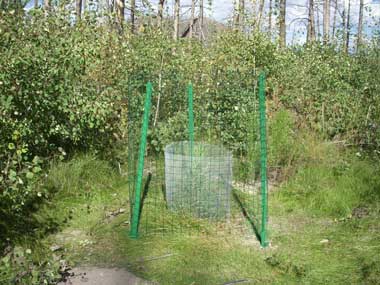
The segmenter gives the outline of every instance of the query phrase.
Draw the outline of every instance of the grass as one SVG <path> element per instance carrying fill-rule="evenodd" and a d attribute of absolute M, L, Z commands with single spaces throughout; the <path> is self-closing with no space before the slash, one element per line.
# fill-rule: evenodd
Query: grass
<path fill-rule="evenodd" d="M 165 284 L 223 284 L 229 281 L 245 279 L 250 280 L 249 284 L 263 283 L 294 284 L 319 284 L 334 283 L 343 284 L 376 283 L 379 279 L 379 258 L 376 253 L 380 243 L 378 234 L 380 227 L 376 221 L 378 217 L 376 213 L 359 220 L 354 219 L 338 222 L 329 219 L 313 218 L 300 214 L 289 214 L 285 211 L 272 207 L 271 230 L 271 249 L 261 250 L 253 236 L 230 236 L 222 238 L 198 235 L 191 237 L 174 234 L 141 238 L 137 240 L 129 240 L 126 234 L 128 229 L 118 226 L 123 220 L 123 216 L 109 224 L 102 226 L 96 234 L 98 238 L 92 248 L 96 255 L 88 258 L 87 263 L 109 264 L 110 260 L 116 265 L 125 267 L 143 277 Z M 79 259 L 86 255 L 87 249 L 83 249 L 78 255 Z M 153 257 L 160 257 L 172 254 L 171 256 L 156 260 L 149 260 Z M 319 242 L 324 239 L 330 240 L 326 245 Z M 272 197 L 272 205 L 276 203 L 276 198 Z"/>
<path fill-rule="evenodd" d="M 354 208 L 364 206 L 371 202 L 380 200 L 380 186 L 379 165 L 370 161 L 357 158 L 355 154 L 348 152 L 343 155 L 338 153 L 334 155 L 335 160 L 329 160 L 316 163 L 309 163 L 299 168 L 291 179 L 286 182 L 279 193 L 282 203 L 290 204 L 294 207 L 300 207 L 309 213 L 321 216 L 338 217 L 345 217 L 350 214 Z"/>
<path fill-rule="evenodd" d="M 59 231 L 35 242 L 28 240 L 22 242 L 23 246 L 32 249 L 33 258 L 41 262 L 50 252 L 50 245 L 60 245 L 64 250 L 57 253 L 74 265 L 91 265 L 124 267 L 140 276 L 166 285 L 175 284 L 223 284 L 245 280 L 247 284 L 378 284 L 380 280 L 380 241 L 379 170 L 376 164 L 367 159 L 359 158 L 354 154 L 343 152 L 329 144 L 316 144 L 317 152 L 314 147 L 304 154 L 305 163 L 300 162 L 293 175 L 269 194 L 269 231 L 270 247 L 262 250 L 252 231 L 229 232 L 222 235 L 206 235 L 192 219 L 181 219 L 187 226 L 187 234 L 172 231 L 155 235 L 144 235 L 135 241 L 128 237 L 129 225 L 129 211 L 127 181 L 104 162 L 89 156 L 78 157 L 69 162 L 53 166 L 44 184 L 51 191 L 56 191 L 53 200 L 36 214 L 45 219 L 55 220 L 59 225 Z M 355 209 L 363 209 L 363 215 L 355 215 Z M 197 234 L 191 235 L 196 230 Z"/>

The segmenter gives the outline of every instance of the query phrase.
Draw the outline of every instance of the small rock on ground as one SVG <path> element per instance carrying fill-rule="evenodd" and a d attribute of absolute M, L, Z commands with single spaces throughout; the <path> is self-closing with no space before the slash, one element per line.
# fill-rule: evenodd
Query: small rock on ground
<path fill-rule="evenodd" d="M 58 283 L 58 285 L 151 285 L 156 284 L 140 278 L 129 272 L 123 269 L 115 268 L 84 267 L 80 268 L 76 268 L 72 270 L 73 276 L 68 277 L 67 281 Z"/>

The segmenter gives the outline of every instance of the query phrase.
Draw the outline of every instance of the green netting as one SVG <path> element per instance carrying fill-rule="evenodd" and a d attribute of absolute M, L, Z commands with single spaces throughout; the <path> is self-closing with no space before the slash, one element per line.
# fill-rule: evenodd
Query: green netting
<path fill-rule="evenodd" d="M 142 117 L 147 108 L 143 108 L 142 86 L 131 84 L 130 92 L 131 100 L 129 120 L 128 174 L 130 187 L 131 221 L 131 236 L 153 234 L 171 232 L 180 232 L 192 235 L 196 233 L 246 233 L 256 234 L 262 245 L 266 246 L 267 198 L 266 161 L 266 139 L 264 77 L 260 80 L 260 101 L 258 89 L 257 77 L 253 75 L 251 79 L 239 78 L 239 74 L 227 72 L 223 76 L 229 80 L 218 81 L 212 90 L 205 93 L 197 93 L 197 85 L 182 86 L 183 79 L 161 77 L 159 84 L 153 84 L 152 110 L 147 122 L 149 126 L 146 138 L 146 146 L 142 147 L 144 132 Z M 143 149 L 144 167 L 139 174 L 138 167 L 138 155 Z M 173 97 L 177 99 L 173 106 Z M 200 89 L 205 90 L 204 84 Z"/>

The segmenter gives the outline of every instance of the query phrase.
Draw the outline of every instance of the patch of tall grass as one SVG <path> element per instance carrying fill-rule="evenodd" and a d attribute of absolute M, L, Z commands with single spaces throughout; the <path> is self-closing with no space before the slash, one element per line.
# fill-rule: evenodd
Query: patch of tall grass
<path fill-rule="evenodd" d="M 277 194 L 289 209 L 302 209 L 313 215 L 336 217 L 349 216 L 356 207 L 366 207 L 375 202 L 380 200 L 380 166 L 363 152 L 343 147 L 337 142 L 323 140 L 314 133 L 297 127 L 294 115 L 286 110 L 278 110 L 269 120 L 269 167 L 277 167 L 282 175 L 281 180 L 283 182 Z"/>
<path fill-rule="evenodd" d="M 375 202 L 380 200 L 380 166 L 367 158 L 359 158 L 350 150 L 340 149 L 336 146 L 320 142 L 318 148 L 320 152 L 315 152 L 314 145 L 306 146 L 306 152 L 303 153 L 303 157 L 293 168 L 293 174 L 282 186 L 278 194 L 282 199 L 288 203 L 289 207 L 294 208 L 300 207 L 311 214 L 324 216 L 341 217 L 350 215 L 354 208 L 361 207 L 366 207 Z"/>
<path fill-rule="evenodd" d="M 97 188 L 105 188 L 109 185 L 115 183 L 119 178 L 117 173 L 108 162 L 101 160 L 95 156 L 90 154 L 86 154 L 84 155 L 79 155 L 67 162 L 53 163 L 45 179 L 43 187 L 47 189 L 49 192 L 56 193 L 63 193 L 71 195 L 77 193 Z"/>

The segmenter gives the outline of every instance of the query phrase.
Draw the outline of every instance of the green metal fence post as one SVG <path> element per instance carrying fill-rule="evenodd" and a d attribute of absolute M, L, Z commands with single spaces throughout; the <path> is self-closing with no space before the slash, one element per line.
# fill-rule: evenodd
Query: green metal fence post
<path fill-rule="evenodd" d="M 191 152 L 192 150 L 194 139 L 194 123 L 193 104 L 193 87 L 191 83 L 189 83 L 188 88 L 188 113 L 189 119 L 188 123 L 189 133 L 189 137 Z"/>
<path fill-rule="evenodd" d="M 146 86 L 146 93 L 144 109 L 143 122 L 141 132 L 141 137 L 140 142 L 138 162 L 137 177 L 135 187 L 135 195 L 134 200 L 135 198 L 132 216 L 132 223 L 130 233 L 131 238 L 138 238 L 138 231 L 139 219 L 141 203 L 141 190 L 142 180 L 144 165 L 144 160 L 146 148 L 147 133 L 148 129 L 149 119 L 151 104 L 152 89 L 152 85 L 149 81 Z"/>
<path fill-rule="evenodd" d="M 261 221 L 261 227 L 260 238 L 261 246 L 264 247 L 268 246 L 267 235 L 268 206 L 267 195 L 267 189 L 268 185 L 267 180 L 267 144 L 266 121 L 266 109 L 265 86 L 265 75 L 262 71 L 259 76 L 259 102 L 260 124 L 260 134 L 261 172 L 261 210 L 262 214 Z"/>

